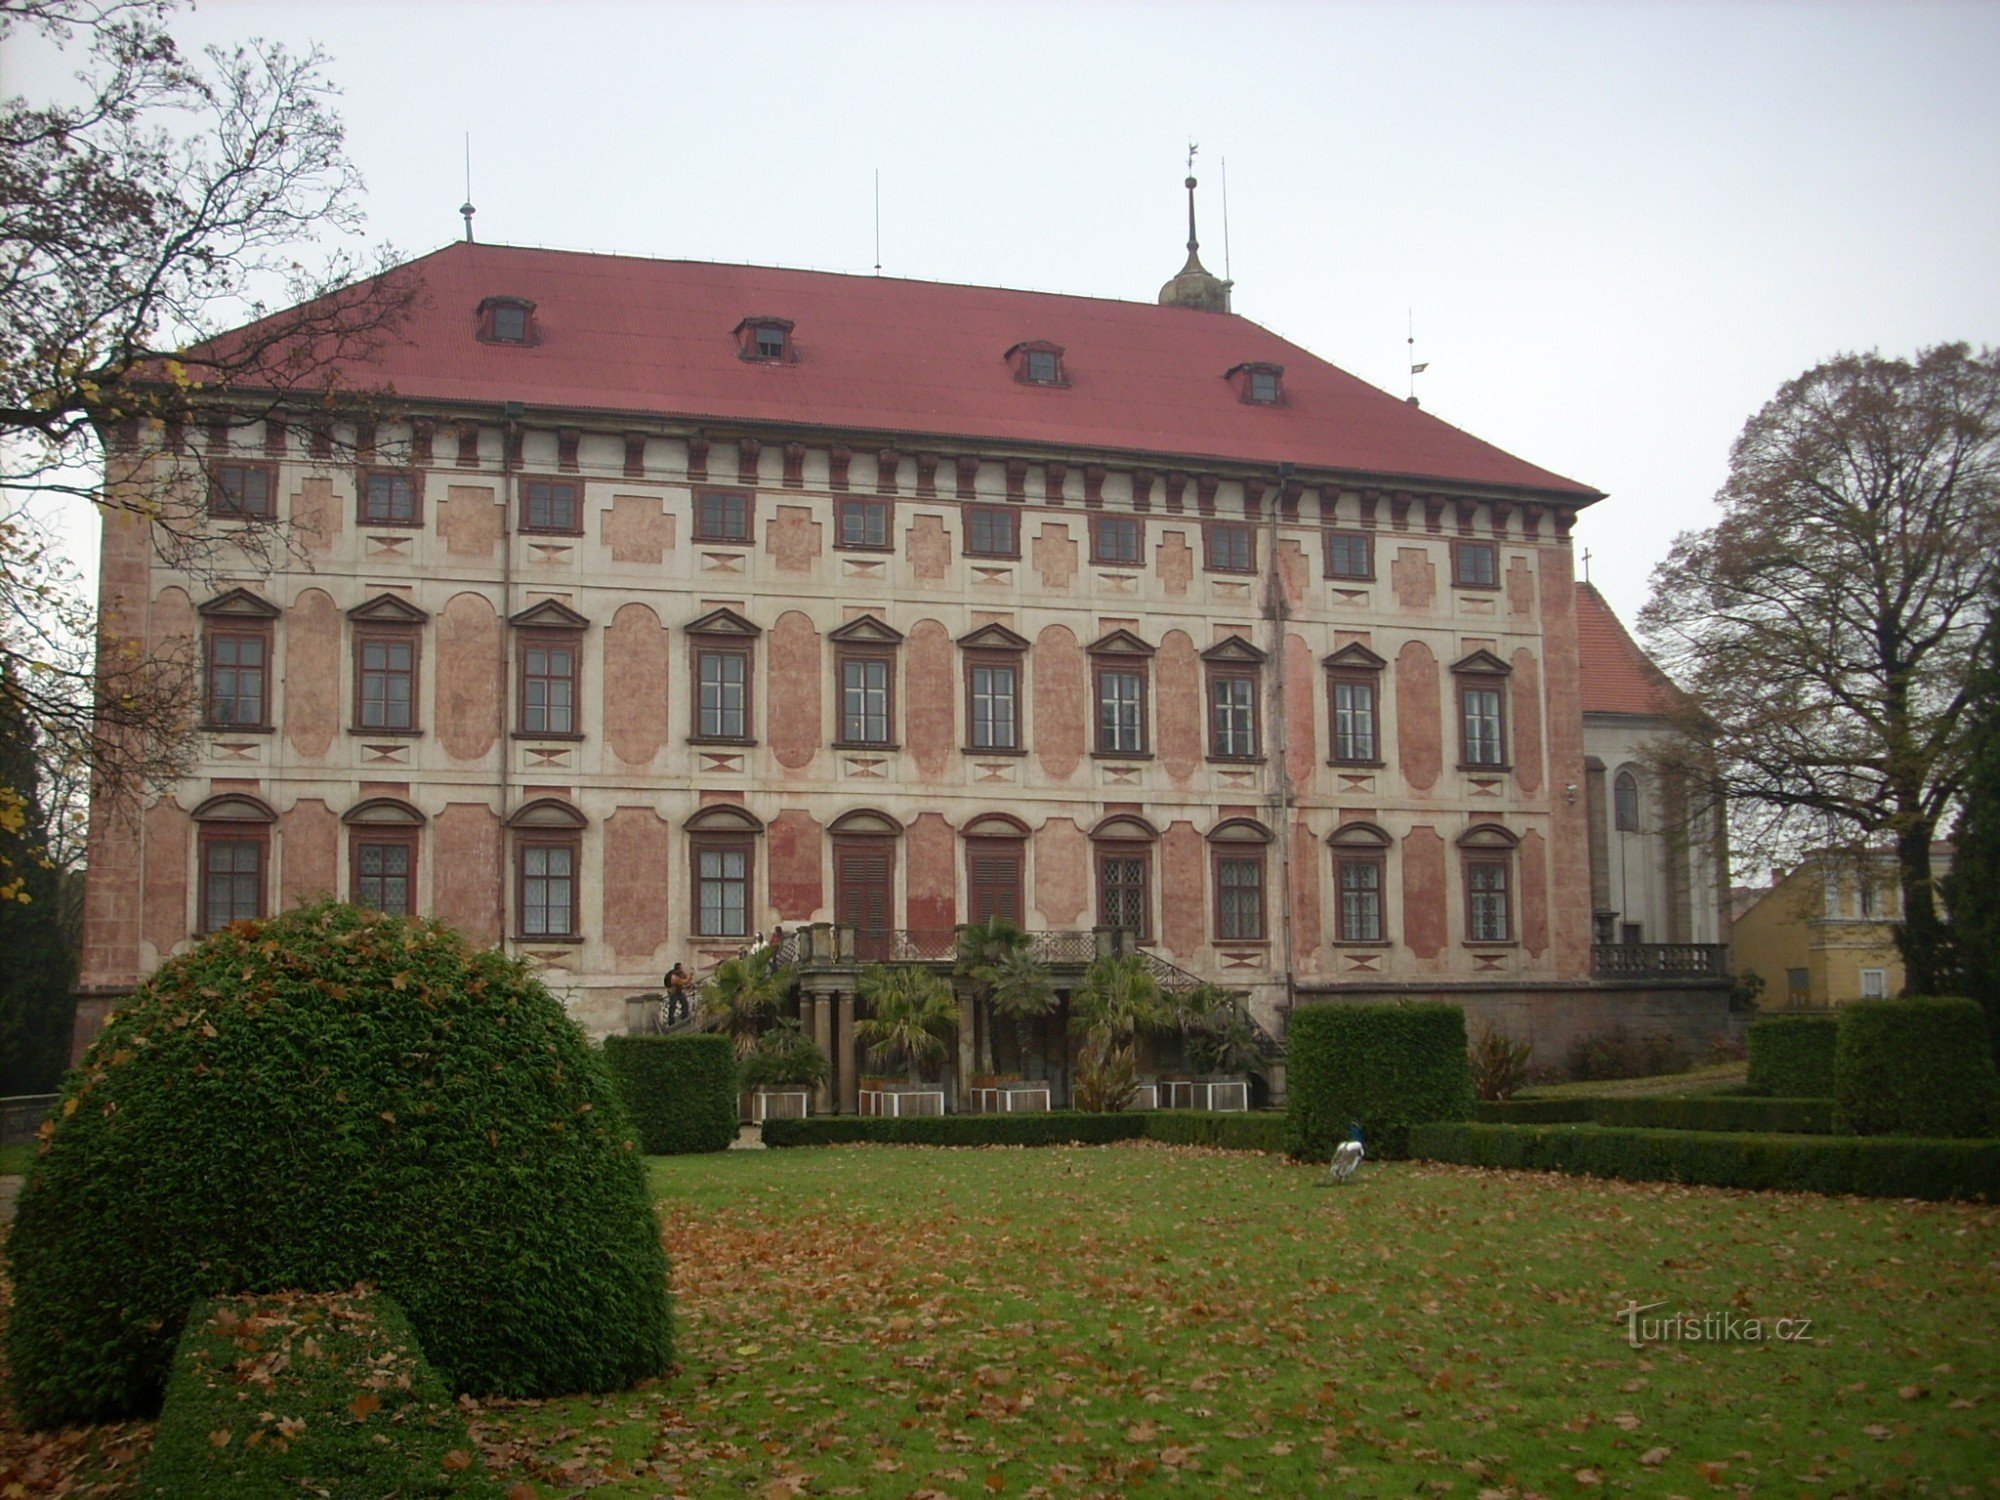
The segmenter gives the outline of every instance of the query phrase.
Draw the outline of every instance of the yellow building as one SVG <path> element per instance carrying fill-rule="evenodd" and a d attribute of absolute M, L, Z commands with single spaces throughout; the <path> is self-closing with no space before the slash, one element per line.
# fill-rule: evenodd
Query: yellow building
<path fill-rule="evenodd" d="M 1884 850 L 1860 855 L 1813 855 L 1754 898 L 1735 920 L 1732 933 L 1735 972 L 1760 976 L 1766 984 L 1760 1002 L 1766 1008 L 1824 1007 L 1862 998 L 1884 998 L 1901 993 L 1905 973 L 1894 935 L 1903 910 L 1894 857 Z M 1933 849 L 1933 866 L 1940 880 L 1950 867 L 1950 846 L 1940 845 Z"/>

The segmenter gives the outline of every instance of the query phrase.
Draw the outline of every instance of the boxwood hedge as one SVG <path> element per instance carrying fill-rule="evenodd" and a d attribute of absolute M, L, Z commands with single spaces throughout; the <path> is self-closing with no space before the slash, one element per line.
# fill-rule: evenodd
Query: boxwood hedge
<path fill-rule="evenodd" d="M 328 1294 L 285 1293 L 203 1302 L 191 1315 L 175 1356 L 157 1435 L 137 1492 L 161 1500 L 265 1500 L 274 1495 L 322 1495 L 357 1500 L 427 1497 L 497 1500 L 498 1487 L 486 1477 L 452 1395 L 424 1356 L 406 1319 L 389 1297 L 360 1290 Z"/>
<path fill-rule="evenodd" d="M 769 1148 L 864 1143 L 940 1146 L 1035 1146 L 1077 1143 L 1091 1144 L 1144 1137 L 1147 1117 L 1144 1113 L 1105 1114 L 1076 1111 L 1055 1111 L 1043 1113 L 1003 1114 L 963 1114 L 915 1117 L 814 1116 L 802 1119 L 771 1119 L 762 1124 L 762 1139 Z"/>
<path fill-rule="evenodd" d="M 1411 1132 L 1411 1154 L 1428 1159 L 1486 1167 L 1548 1170 L 1629 1180 L 1664 1181 L 1730 1188 L 1772 1189 L 1872 1196 L 2000 1201 L 2000 1141 L 1838 1137 L 1632 1129 L 1587 1125 L 1503 1125 L 1472 1123 L 1420 1125 Z"/>
<path fill-rule="evenodd" d="M 1838 1015 L 1830 1013 L 1777 1014 L 1760 1017 L 1750 1024 L 1747 1042 L 1748 1071 L 1747 1086 L 1750 1093 L 1791 1098 L 1833 1098 L 1835 1079 L 1835 1055 Z"/>
<path fill-rule="evenodd" d="M 1984 1014 L 1977 1002 L 1959 997 L 1856 1001 L 1841 1007 L 1835 1059 L 1836 1128 L 1844 1134 L 1970 1137 L 1983 1135 L 1993 1128 L 1996 1087 L 1995 1066 L 1988 1042 Z"/>
<path fill-rule="evenodd" d="M 1829 1098 L 1767 1098 L 1744 1095 L 1704 1095 L 1681 1097 L 1603 1097 L 1589 1100 L 1592 1120 L 1603 1125 L 1659 1129 L 1800 1134 L 1830 1134 L 1833 1128 L 1833 1104 Z"/>
<path fill-rule="evenodd" d="M 457 1391 L 527 1396 L 615 1388 L 663 1371 L 672 1356 L 665 1258 L 633 1135 L 598 1054 L 529 970 L 495 951 L 474 951 L 445 927 L 323 902 L 265 922 L 235 924 L 163 966 L 116 1014 L 70 1077 L 5 1250 L 15 1293 L 7 1341 L 17 1410 L 33 1425 L 111 1419 L 156 1409 L 188 1308 L 209 1297 L 287 1289 L 326 1291 L 372 1282 L 400 1302 L 440 1374 Z"/>
<path fill-rule="evenodd" d="M 607 1036 L 603 1047 L 611 1074 L 647 1155 L 699 1154 L 727 1149 L 737 1137 L 739 1126 L 737 1071 L 730 1039 L 724 1035 L 690 1035 Z"/>
<path fill-rule="evenodd" d="M 1405 1155 L 1410 1126 L 1428 1121 L 1471 1119 L 1474 1104 L 1463 1012 L 1459 1007 L 1441 1003 L 1354 1005 L 1331 1003 L 1300 1007 L 1292 1012 L 1287 1030 L 1289 1147 L 1296 1156 L 1325 1161 L 1358 1121 L 1371 1156 Z"/>
<path fill-rule="evenodd" d="M 1143 1114 L 1147 1138 L 1171 1144 L 1206 1146 L 1232 1150 L 1282 1153 L 1289 1148 L 1289 1127 L 1286 1115 L 1278 1112 L 1215 1112 L 1174 1110 Z"/>

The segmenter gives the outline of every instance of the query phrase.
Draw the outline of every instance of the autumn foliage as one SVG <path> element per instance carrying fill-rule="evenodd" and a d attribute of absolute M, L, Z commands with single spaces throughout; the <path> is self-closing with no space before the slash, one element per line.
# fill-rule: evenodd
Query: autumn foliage
<path fill-rule="evenodd" d="M 7 1341 L 17 1410 L 33 1425 L 117 1417 L 158 1408 L 175 1340 L 197 1301 L 246 1292 L 338 1290 L 369 1281 L 398 1300 L 441 1376 L 457 1391 L 525 1395 L 618 1388 L 663 1370 L 672 1356 L 667 1269 L 632 1133 L 599 1059 L 553 997 L 517 961 L 469 949 L 451 929 L 326 902 L 217 933 L 158 971 L 121 1009 L 74 1072 L 21 1197 L 7 1253 L 15 1300 Z"/>

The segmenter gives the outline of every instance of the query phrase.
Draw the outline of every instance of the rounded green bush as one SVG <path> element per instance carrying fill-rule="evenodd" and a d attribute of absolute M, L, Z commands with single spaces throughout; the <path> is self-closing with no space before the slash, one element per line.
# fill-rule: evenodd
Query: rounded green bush
<path fill-rule="evenodd" d="M 473 951 L 449 928 L 324 902 L 265 922 L 235 924 L 160 969 L 119 1011 L 66 1082 L 51 1132 L 23 1190 L 7 1253 L 15 1294 L 7 1343 L 17 1408 L 32 1425 L 111 1419 L 158 1409 L 176 1339 L 193 1303 L 222 1295 L 376 1285 L 402 1304 L 431 1362 L 456 1391 L 529 1396 L 618 1388 L 662 1371 L 672 1358 L 666 1263 L 632 1133 L 599 1058 L 553 996 L 520 964 L 495 951 Z"/>

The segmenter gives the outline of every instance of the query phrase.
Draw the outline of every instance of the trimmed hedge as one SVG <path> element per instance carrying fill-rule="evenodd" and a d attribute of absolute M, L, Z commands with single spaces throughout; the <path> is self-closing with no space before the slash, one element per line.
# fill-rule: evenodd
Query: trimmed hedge
<path fill-rule="evenodd" d="M 48 1140 L 22 1193 L 6 1251 L 15 1296 L 7 1336 L 15 1407 L 31 1426 L 115 1419 L 156 1410 L 189 1308 L 210 1297 L 285 1289 L 323 1291 L 370 1283 L 397 1299 L 441 1375 L 456 1391 L 526 1396 L 621 1388 L 665 1370 L 673 1355 L 666 1260 L 636 1143 L 598 1053 L 529 969 L 495 951 L 473 951 L 449 928 L 325 901 L 261 923 L 236 923 L 165 965 L 117 1012 L 67 1080 Z"/>
<path fill-rule="evenodd" d="M 1749 1026 L 1747 1044 L 1748 1071 L 1747 1086 L 1749 1093 L 1789 1098 L 1833 1098 L 1835 1086 L 1835 1055 L 1839 1016 L 1832 1013 L 1778 1014 L 1759 1017 Z"/>
<path fill-rule="evenodd" d="M 1981 1006 L 1964 997 L 1854 1001 L 1840 1010 L 1835 1069 L 1836 1130 L 1857 1135 L 1983 1136 L 1993 1127 L 1996 1095 L 2000 1091 Z"/>
<path fill-rule="evenodd" d="M 1281 1153 L 1289 1148 L 1289 1123 L 1286 1115 L 1279 1112 L 1217 1112 L 1176 1110 L 1144 1113 L 1146 1138 L 1172 1144 L 1213 1147 L 1230 1150 Z"/>
<path fill-rule="evenodd" d="M 737 1138 L 740 1112 L 732 1041 L 723 1035 L 690 1035 L 609 1035 L 604 1041 L 604 1053 L 613 1080 L 638 1133 L 642 1150 L 651 1156 L 725 1151 Z"/>
<path fill-rule="evenodd" d="M 1145 1113 L 1089 1113 L 1077 1111 L 1015 1114 L 962 1114 L 900 1118 L 865 1117 L 848 1115 L 766 1120 L 761 1135 L 769 1148 L 865 1143 L 935 1146 L 1038 1146 L 1064 1144 L 1093 1144 L 1141 1138 L 1147 1133 Z"/>
<path fill-rule="evenodd" d="M 1677 1182 L 1709 1186 L 1890 1197 L 2000 1201 L 2000 1140 L 1954 1140 L 1812 1136 L 1629 1129 L 1589 1125 L 1545 1126 L 1437 1123 L 1414 1127 L 1410 1140 L 1412 1154 L 1426 1159 L 1484 1167 L 1557 1171 L 1628 1180 Z"/>
<path fill-rule="evenodd" d="M 1301 1007 L 1292 1013 L 1287 1030 L 1289 1148 L 1295 1156 L 1328 1161 L 1336 1145 L 1348 1138 L 1350 1123 L 1359 1121 L 1370 1156 L 1393 1157 L 1407 1154 L 1408 1131 L 1412 1125 L 1433 1121 L 1471 1119 L 1474 1105 L 1463 1011 L 1444 1003 L 1357 1005 L 1330 1003 Z"/>
<path fill-rule="evenodd" d="M 1592 1108 L 1591 1119 L 1600 1125 L 1673 1130 L 1825 1135 L 1833 1132 L 1833 1102 L 1825 1098 L 1767 1098 L 1743 1095 L 1703 1096 L 1675 1097 L 1605 1097 L 1588 1100 Z"/>
<path fill-rule="evenodd" d="M 1594 1100 L 1588 1097 L 1572 1096 L 1552 1099 L 1512 1099 L 1496 1101 L 1476 1101 L 1473 1119 L 1485 1123 L 1541 1124 L 1546 1123 L 1582 1123 L 1591 1121 Z"/>
<path fill-rule="evenodd" d="M 265 1500 L 272 1495 L 297 1493 L 374 1500 L 378 1497 L 491 1497 L 498 1489 L 485 1475 L 452 1394 L 421 1352 L 407 1319 L 389 1297 L 360 1290 L 330 1294 L 285 1293 L 204 1302 L 193 1312 L 177 1351 L 156 1438 L 137 1492 L 164 1500 Z"/>

